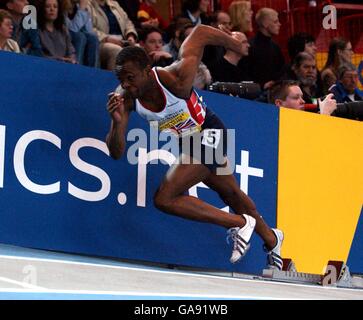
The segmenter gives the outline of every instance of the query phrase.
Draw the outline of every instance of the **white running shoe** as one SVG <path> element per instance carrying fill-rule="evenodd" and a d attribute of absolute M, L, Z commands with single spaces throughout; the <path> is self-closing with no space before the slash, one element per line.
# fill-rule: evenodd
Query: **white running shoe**
<path fill-rule="evenodd" d="M 246 224 L 242 227 L 236 227 L 228 229 L 228 238 L 232 238 L 233 242 L 233 249 L 232 254 L 230 260 L 231 263 L 235 263 L 239 261 L 246 253 L 250 247 L 249 241 L 251 237 L 255 227 L 256 221 L 253 217 L 243 214 L 246 221 Z"/>
<path fill-rule="evenodd" d="M 272 250 L 268 251 L 264 245 L 264 248 L 267 253 L 267 265 L 268 269 L 273 269 L 282 270 L 283 266 L 283 261 L 281 255 L 281 247 L 284 239 L 284 235 L 282 231 L 278 229 L 272 229 L 275 235 L 277 240 L 277 244 L 276 245 Z"/>

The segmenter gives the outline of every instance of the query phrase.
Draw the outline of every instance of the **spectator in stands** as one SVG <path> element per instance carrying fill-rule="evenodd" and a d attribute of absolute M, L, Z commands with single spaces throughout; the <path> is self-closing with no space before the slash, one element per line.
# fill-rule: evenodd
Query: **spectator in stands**
<path fill-rule="evenodd" d="M 344 63 L 339 67 L 338 72 L 338 79 L 335 85 L 332 86 L 329 91 L 334 94 L 334 96 L 338 103 L 359 101 L 363 101 L 363 93 L 358 88 L 358 73 L 355 66 L 350 63 Z"/>
<path fill-rule="evenodd" d="M 222 46 L 211 46 L 209 45 L 205 47 L 203 55 L 202 60 L 209 70 L 212 70 L 217 62 L 221 60 L 226 52 L 225 48 Z M 215 28 L 219 29 L 221 28 L 227 31 L 231 31 L 232 29 L 231 19 L 228 13 L 222 11 L 218 11 L 211 15 L 210 20 L 210 25 Z"/>
<path fill-rule="evenodd" d="M 20 53 L 20 49 L 19 46 L 15 40 L 11 39 L 13 31 L 13 27 L 12 18 L 11 14 L 6 11 L 7 10 L 0 9 L 0 50 Z"/>
<path fill-rule="evenodd" d="M 191 20 L 194 25 L 205 24 L 209 24 L 209 21 L 207 15 L 208 8 L 209 4 L 209 0 L 184 0 L 182 6 L 182 16 L 187 18 Z"/>
<path fill-rule="evenodd" d="M 144 27 L 140 32 L 140 46 L 142 46 L 148 54 L 152 62 L 152 67 L 157 66 L 164 67 L 170 65 L 174 61 L 171 54 L 163 50 L 163 41 L 162 34 L 161 30 L 155 27 Z"/>
<path fill-rule="evenodd" d="M 110 0 L 90 0 L 89 10 L 91 14 L 94 31 L 95 31 L 100 42 L 100 62 L 101 68 L 104 68 L 108 70 L 113 70 L 114 68 L 117 54 L 121 51 L 123 46 L 128 45 L 135 45 L 137 40 L 137 33 L 134 25 L 125 12 L 116 1 Z"/>
<path fill-rule="evenodd" d="M 297 33 L 288 39 L 288 51 L 290 59 L 290 61 L 293 61 L 297 55 L 297 54 L 301 52 L 305 52 L 311 54 L 314 58 L 316 57 L 317 49 L 315 42 L 315 38 L 311 35 L 306 33 L 300 32 L 302 33 Z"/>
<path fill-rule="evenodd" d="M 212 27 L 219 28 L 220 24 L 221 25 L 225 28 L 230 31 L 232 30 L 232 25 L 231 18 L 229 14 L 223 11 L 219 10 L 220 11 L 217 11 L 210 16 L 210 24 Z"/>
<path fill-rule="evenodd" d="M 338 74 L 338 69 L 342 63 L 351 62 L 354 52 L 353 52 L 351 43 L 347 40 L 342 38 L 334 38 L 331 42 L 329 46 L 328 58 L 326 63 L 321 74 L 323 86 L 324 93 L 327 93 L 332 85 L 336 83 Z"/>
<path fill-rule="evenodd" d="M 256 15 L 256 22 L 258 27 L 258 31 L 255 37 L 250 40 L 250 45 L 251 45 L 248 58 L 246 59 L 247 63 L 240 66 L 243 69 L 248 69 L 244 72 L 247 72 L 253 81 L 260 84 L 261 88 L 268 88 L 274 80 L 278 79 L 284 66 L 284 58 L 280 48 L 272 39 L 273 36 L 277 36 L 279 33 L 281 25 L 279 21 L 278 13 L 274 10 L 269 8 L 261 8 Z"/>
<path fill-rule="evenodd" d="M 320 98 L 323 94 L 321 88 L 319 88 L 317 80 L 318 75 L 316 66 L 316 62 L 314 57 L 308 53 L 304 52 L 300 52 L 295 58 L 292 65 L 292 70 L 294 77 L 290 80 L 297 80 L 300 82 L 300 86 L 303 92 L 303 97 L 306 103 L 312 104 L 316 104 L 316 99 Z"/>
<path fill-rule="evenodd" d="M 68 29 L 65 24 L 65 18 L 58 0 L 40 0 L 36 2 L 37 14 L 37 20 L 38 30 L 43 56 L 49 58 L 70 63 L 77 63 L 75 50 L 71 42 L 71 37 Z"/>
<path fill-rule="evenodd" d="M 247 38 L 244 33 L 238 32 L 233 32 L 231 36 L 242 43 L 241 51 L 237 53 L 237 52 L 229 50 L 226 51 L 225 55 L 218 60 L 216 62 L 210 69 L 213 81 L 214 82 L 218 81 L 223 82 L 240 82 L 244 80 L 248 80 L 247 76 L 241 73 L 241 69 L 238 66 L 239 61 L 244 57 L 248 55 L 248 51 L 250 46 L 248 42 Z"/>
<path fill-rule="evenodd" d="M 179 50 L 184 39 L 185 39 L 186 35 L 190 33 L 194 26 L 190 20 L 186 18 L 180 17 L 176 17 L 170 24 L 167 30 L 170 40 L 167 44 L 163 46 L 163 51 L 168 52 L 172 56 L 174 61 L 178 59 Z"/>
<path fill-rule="evenodd" d="M 251 9 L 251 2 L 249 1 L 233 1 L 230 5 L 228 9 L 230 17 L 231 17 L 232 29 L 243 33 L 248 33 L 253 31 L 252 20 L 253 11 Z"/>
<path fill-rule="evenodd" d="M 285 65 L 284 69 L 282 73 L 281 79 L 296 79 L 295 74 L 292 70 L 292 64 L 294 60 L 299 53 L 304 52 L 309 54 L 314 58 L 316 63 L 316 58 L 317 48 L 315 43 L 315 39 L 312 35 L 305 33 L 297 33 L 288 39 L 288 51 L 290 59 L 290 63 Z M 317 70 L 317 86 L 322 93 L 322 87 L 321 74 L 319 70 Z"/>
<path fill-rule="evenodd" d="M 7 11 L 11 14 L 12 18 L 13 26 L 13 30 L 12 39 L 18 42 L 19 43 L 20 42 L 21 34 L 23 30 L 22 23 L 24 16 L 23 10 L 25 6 L 29 4 L 27 0 L 5 0 L 5 6 Z"/>
<path fill-rule="evenodd" d="M 79 64 L 85 65 L 93 67 L 97 67 L 99 58 L 99 42 L 97 36 L 93 31 L 92 20 L 87 8 L 89 0 L 63 0 L 63 12 L 65 12 L 65 18 L 66 24 L 70 32 L 73 44 L 76 50 L 77 60 Z"/>
<path fill-rule="evenodd" d="M 137 17 L 141 27 L 152 26 L 154 27 L 158 27 L 164 30 L 168 27 L 168 23 L 162 18 L 154 8 L 153 5 L 157 3 L 157 0 L 142 0 L 140 4 L 139 9 L 137 13 Z"/>

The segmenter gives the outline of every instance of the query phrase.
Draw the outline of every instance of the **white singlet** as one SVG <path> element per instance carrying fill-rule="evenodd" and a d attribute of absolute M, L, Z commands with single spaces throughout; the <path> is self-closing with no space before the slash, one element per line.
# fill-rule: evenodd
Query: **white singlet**
<path fill-rule="evenodd" d="M 155 121 L 157 122 L 159 131 L 170 132 L 179 136 L 183 136 L 197 131 L 201 131 L 201 127 L 204 122 L 206 114 L 205 107 L 201 99 L 193 88 L 190 99 L 185 99 L 179 98 L 174 95 L 167 89 L 163 86 L 159 79 L 155 66 L 152 71 L 152 72 L 164 97 L 164 105 L 162 111 L 158 112 L 150 111 L 148 107 L 137 99 L 136 99 L 135 104 L 136 112 L 142 117 L 150 122 Z"/>

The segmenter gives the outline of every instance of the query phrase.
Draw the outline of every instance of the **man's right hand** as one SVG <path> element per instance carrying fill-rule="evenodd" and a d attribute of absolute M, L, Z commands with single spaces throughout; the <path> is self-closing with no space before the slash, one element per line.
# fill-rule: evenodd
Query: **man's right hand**
<path fill-rule="evenodd" d="M 109 113 L 112 119 L 115 123 L 121 123 L 122 118 L 122 114 L 124 111 L 124 99 L 120 94 L 113 92 L 112 91 L 109 95 L 109 99 L 107 105 L 107 110 Z"/>
<path fill-rule="evenodd" d="M 325 98 L 325 99 L 321 101 L 322 100 L 318 99 L 319 103 L 320 114 L 329 115 L 331 115 L 336 108 L 337 108 L 337 104 L 335 99 L 334 98 L 334 94 L 328 94 Z"/>

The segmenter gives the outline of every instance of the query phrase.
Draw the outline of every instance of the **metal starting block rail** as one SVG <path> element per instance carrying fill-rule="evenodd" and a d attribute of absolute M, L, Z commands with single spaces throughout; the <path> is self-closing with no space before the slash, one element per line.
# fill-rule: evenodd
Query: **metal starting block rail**
<path fill-rule="evenodd" d="M 297 271 L 293 262 L 291 259 L 283 259 L 283 270 L 268 269 L 264 269 L 262 277 L 268 279 L 279 281 L 295 283 L 300 284 L 311 284 L 327 286 L 332 286 L 346 288 L 358 288 L 352 283 L 352 278 L 348 267 L 344 262 L 340 261 L 329 261 L 327 265 L 325 275 L 297 272 Z"/>

